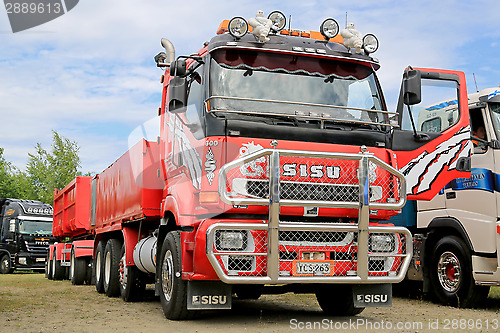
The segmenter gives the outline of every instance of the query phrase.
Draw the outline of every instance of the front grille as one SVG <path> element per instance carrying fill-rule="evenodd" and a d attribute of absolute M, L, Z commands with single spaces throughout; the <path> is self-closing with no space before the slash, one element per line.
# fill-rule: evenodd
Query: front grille
<path fill-rule="evenodd" d="M 331 184 L 323 183 L 291 182 L 281 182 L 280 187 L 280 199 L 285 200 L 304 200 L 313 201 L 356 202 L 359 200 L 359 189 L 358 185 Z M 261 198 L 269 198 L 269 182 L 266 180 L 246 180 L 245 191 L 250 197 Z"/>
<path fill-rule="evenodd" d="M 315 231 L 279 231 L 279 244 L 286 246 L 344 246 L 352 242 L 354 238 L 354 233 L 346 232 L 337 232 Z"/>
<path fill-rule="evenodd" d="M 25 242 L 27 250 L 30 253 L 40 255 L 46 255 L 48 251 L 48 245 L 35 245 L 35 242 L 26 242 L 28 241 Z"/>

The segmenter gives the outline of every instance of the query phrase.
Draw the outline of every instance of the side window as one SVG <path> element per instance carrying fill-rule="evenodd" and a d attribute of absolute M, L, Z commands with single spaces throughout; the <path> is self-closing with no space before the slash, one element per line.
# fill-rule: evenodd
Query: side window
<path fill-rule="evenodd" d="M 485 122 L 483 116 L 482 108 L 471 108 L 470 111 L 471 133 L 473 146 L 474 146 L 474 151 L 473 149 L 474 154 L 482 153 L 486 152 L 487 148 L 487 144 L 480 140 L 488 140 L 486 131 Z"/>
<path fill-rule="evenodd" d="M 200 123 L 200 118 L 202 114 L 203 107 L 202 102 L 202 93 L 203 91 L 201 81 L 201 76 L 197 75 L 192 80 L 188 93 L 187 107 L 186 114 L 186 119 L 188 122 L 193 124 Z"/>
<path fill-rule="evenodd" d="M 422 101 L 418 104 L 410 106 L 411 111 L 416 127 L 417 131 L 430 132 L 442 132 L 456 124 L 459 118 L 458 101 L 458 82 L 446 80 L 422 79 Z M 407 111 L 403 112 L 402 127 L 403 130 L 412 130 L 411 120 Z"/>

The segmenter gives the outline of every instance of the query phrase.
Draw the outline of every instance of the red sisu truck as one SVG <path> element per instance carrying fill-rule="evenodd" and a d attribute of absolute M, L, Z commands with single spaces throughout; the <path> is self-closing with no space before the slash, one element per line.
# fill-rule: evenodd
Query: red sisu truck
<path fill-rule="evenodd" d="M 175 57 L 174 47 L 167 39 L 161 39 L 166 51 L 155 56 L 157 66 L 167 68 L 162 78 L 162 104 L 159 110 L 160 132 L 157 142 L 141 141 L 107 169 L 93 178 L 80 177 L 56 194 L 54 201 L 54 229 L 70 230 L 58 234 L 69 238 L 51 249 L 48 259 L 54 278 L 60 265 L 69 265 L 74 282 L 88 281 L 92 266 L 97 291 L 129 301 L 141 296 L 146 284 L 154 283 L 166 317 L 175 320 L 190 318 L 200 309 L 230 309 L 233 295 L 239 298 L 257 298 L 264 293 L 315 293 L 322 310 L 332 315 L 356 315 L 367 306 L 391 306 L 393 284 L 404 279 L 412 254 L 412 240 L 408 230 L 388 223 L 388 219 L 398 213 L 407 198 L 429 200 L 450 180 L 470 173 L 470 136 L 465 79 L 462 72 L 406 68 L 397 112 L 388 111 L 376 74 L 380 64 L 371 54 L 379 47 L 375 35 L 364 35 L 361 44 L 354 41 L 343 43 L 336 20 L 326 19 L 320 27 L 320 32 L 284 29 L 286 20 L 282 13 L 273 11 L 266 20 L 259 11 L 257 18 L 247 21 L 239 16 L 222 23 L 215 36 L 194 55 Z M 427 106 L 444 99 L 444 95 L 456 98 L 459 109 L 444 132 L 416 132 L 413 120 Z M 76 240 L 79 229 L 86 240 Z M 71 221 L 82 221 L 83 230 Z"/>

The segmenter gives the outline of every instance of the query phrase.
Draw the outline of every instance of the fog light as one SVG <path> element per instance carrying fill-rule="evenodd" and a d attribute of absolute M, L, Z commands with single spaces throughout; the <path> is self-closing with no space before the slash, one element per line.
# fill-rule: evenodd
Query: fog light
<path fill-rule="evenodd" d="M 286 25 L 286 20 L 285 16 L 282 12 L 278 11 L 274 11 L 269 14 L 268 19 L 270 19 L 273 23 L 272 29 L 275 33 L 281 31 Z"/>
<path fill-rule="evenodd" d="M 394 236 L 389 234 L 370 234 L 369 243 L 370 252 L 393 252 L 395 249 L 395 245 Z"/>
<path fill-rule="evenodd" d="M 323 22 L 320 27 L 320 31 L 323 36 L 324 36 L 326 40 L 333 38 L 338 35 L 339 29 L 339 25 L 334 19 L 330 18 L 323 21 Z"/>
<path fill-rule="evenodd" d="M 248 240 L 248 236 L 246 231 L 238 231 L 222 230 L 218 230 L 215 235 L 215 245 L 217 250 L 228 251 L 242 251 L 247 248 Z"/>
<path fill-rule="evenodd" d="M 373 53 L 374 52 L 378 50 L 379 44 L 378 40 L 375 35 L 371 34 L 368 34 L 363 37 L 363 48 L 367 54 Z"/>
<path fill-rule="evenodd" d="M 231 35 L 237 39 L 239 39 L 245 35 L 247 33 L 248 29 L 248 24 L 247 22 L 244 18 L 240 17 L 235 17 L 230 20 L 230 21 L 228 25 L 228 30 Z"/>

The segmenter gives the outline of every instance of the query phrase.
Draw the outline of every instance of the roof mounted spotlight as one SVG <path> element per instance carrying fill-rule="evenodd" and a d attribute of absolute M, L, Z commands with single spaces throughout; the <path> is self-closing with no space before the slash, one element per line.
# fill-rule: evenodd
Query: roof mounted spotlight
<path fill-rule="evenodd" d="M 280 11 L 273 11 L 268 15 L 268 19 L 272 20 L 273 26 L 272 24 L 271 30 L 275 33 L 277 33 L 281 31 L 286 25 L 286 18 L 284 14 Z"/>
<path fill-rule="evenodd" d="M 244 18 L 240 17 L 233 17 L 229 22 L 228 26 L 228 30 L 231 35 L 237 40 L 244 36 L 248 31 L 248 24 L 246 20 Z"/>
<path fill-rule="evenodd" d="M 336 37 L 339 32 L 339 25 L 334 19 L 330 18 L 324 20 L 320 27 L 320 31 L 323 36 L 324 36 L 326 41 L 330 40 L 330 39 Z"/>
<path fill-rule="evenodd" d="M 367 55 L 368 54 L 373 53 L 377 51 L 379 46 L 379 42 L 375 35 L 371 34 L 366 34 L 363 38 L 363 48 Z"/>

